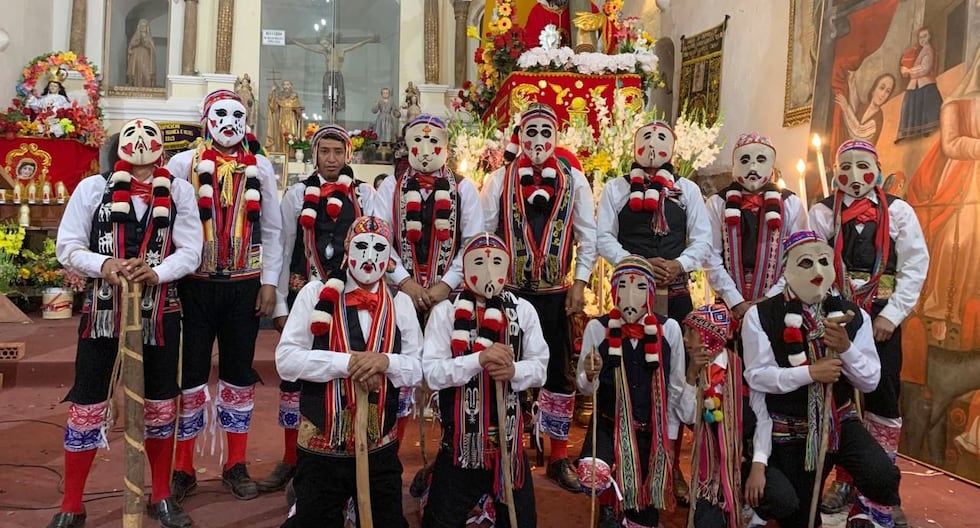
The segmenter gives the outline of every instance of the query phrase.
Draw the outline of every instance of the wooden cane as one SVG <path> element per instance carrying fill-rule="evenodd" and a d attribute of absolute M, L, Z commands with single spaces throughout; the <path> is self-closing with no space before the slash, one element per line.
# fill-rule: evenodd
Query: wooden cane
<path fill-rule="evenodd" d="M 504 397 L 504 382 L 500 381 L 495 381 L 499 446 L 501 453 L 501 464 L 503 468 L 504 489 L 505 501 L 507 505 L 510 524 L 512 528 L 518 528 L 513 491 L 513 464 L 509 447 L 507 441 L 507 428 L 506 405 Z M 515 430 L 514 440 L 516 443 L 519 432 Z"/>
<path fill-rule="evenodd" d="M 356 400 L 355 417 L 355 460 L 358 515 L 359 524 L 361 528 L 373 528 L 373 520 L 370 491 L 369 469 L 367 437 L 369 407 L 367 390 L 360 383 L 355 383 L 355 396 Z"/>
<path fill-rule="evenodd" d="M 823 469 L 829 444 L 829 430 L 830 414 L 832 405 L 833 383 L 824 383 L 822 387 L 823 391 L 823 404 L 821 416 L 821 441 L 818 452 L 815 468 L 816 473 L 810 505 L 808 527 L 814 528 L 818 502 L 822 493 Z M 855 317 L 853 311 L 848 311 L 845 315 L 837 317 L 829 317 L 825 320 L 831 324 L 845 324 Z M 837 358 L 837 354 L 832 351 L 828 351 L 825 357 L 833 359 Z"/>
<path fill-rule="evenodd" d="M 692 453 L 692 467 L 691 482 L 693 490 L 691 494 L 687 526 L 689 528 L 694 528 L 694 520 L 697 502 L 697 485 L 700 469 L 700 452 L 703 448 L 702 441 L 702 436 L 699 432 L 703 424 L 704 406 L 704 387 L 707 376 L 707 365 L 705 365 L 698 374 L 695 401 L 695 421 L 693 430 L 694 436 L 694 443 Z M 682 440 L 678 437 L 678 441 Z"/>
<path fill-rule="evenodd" d="M 591 488 L 591 505 L 590 528 L 595 528 L 597 521 L 596 513 L 597 503 L 596 486 L 597 458 L 597 448 L 596 444 L 597 438 L 597 432 L 598 410 L 596 405 L 599 386 L 598 374 L 597 376 L 592 397 L 591 444 L 592 471 L 591 476 L 592 481 Z M 589 355 L 590 361 L 590 370 L 594 370 L 595 348 L 593 347 Z"/>
<path fill-rule="evenodd" d="M 141 288 L 139 282 L 131 284 L 124 278 L 120 277 L 122 288 L 121 320 L 118 352 L 122 360 L 122 375 L 124 390 L 125 441 L 124 462 L 125 471 L 124 490 L 123 528 L 141 528 L 143 513 L 142 502 L 144 478 L 144 436 L 145 432 L 144 411 L 143 328 L 140 309 L 141 299 Z"/>

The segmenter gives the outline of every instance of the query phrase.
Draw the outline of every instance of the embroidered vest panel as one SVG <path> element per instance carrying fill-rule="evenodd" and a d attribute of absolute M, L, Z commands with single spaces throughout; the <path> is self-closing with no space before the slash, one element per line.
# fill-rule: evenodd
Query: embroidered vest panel
<path fill-rule="evenodd" d="M 345 253 L 344 243 L 349 229 L 356 217 L 355 204 L 346 195 L 342 200 L 343 204 L 335 222 L 325 211 L 327 197 L 321 197 L 314 226 L 315 249 L 327 273 L 331 273 L 340 269 L 343 265 Z M 296 237 L 289 266 L 290 273 L 301 276 L 305 280 L 309 280 L 308 271 L 309 266 L 304 236 L 305 229 L 296 218 Z M 326 247 L 332 244 L 334 252 L 330 259 L 326 259 Z"/>
<path fill-rule="evenodd" d="M 792 368 L 789 358 L 790 352 L 782 338 L 785 329 L 784 316 L 786 312 L 782 293 L 761 302 L 757 305 L 762 328 L 770 340 L 776 363 L 783 368 Z M 796 417 L 807 417 L 808 394 L 807 386 L 802 386 L 794 391 L 784 394 L 766 394 L 767 407 L 770 413 Z M 854 389 L 845 376 L 834 385 L 834 397 L 837 408 L 851 401 Z M 846 325 L 847 334 L 853 340 L 864 321 L 859 315 Z M 860 314 L 860 310 L 855 304 L 844 300 L 844 311 L 851 310 L 856 314 Z"/>
<path fill-rule="evenodd" d="M 878 226 L 877 222 L 864 223 L 860 233 L 857 228 L 858 224 L 855 220 L 841 226 L 844 238 L 842 253 L 842 259 L 848 271 L 871 273 L 878 251 L 875 241 Z M 891 237 L 890 251 L 886 261 L 885 274 L 895 274 L 897 265 L 897 254 L 894 250 L 896 241 Z M 834 204 L 832 198 L 826 198 L 820 202 L 832 210 Z M 889 206 L 897 197 L 890 195 L 886 195 Z M 833 247 L 835 242 L 835 238 L 831 238 L 828 243 Z"/>
<path fill-rule="evenodd" d="M 665 207 L 665 216 L 669 230 L 668 234 L 662 235 L 654 234 L 651 225 L 653 213 L 632 211 L 627 203 L 618 213 L 619 229 L 617 239 L 626 251 L 647 258 L 659 257 L 670 260 L 675 259 L 680 256 L 687 244 L 687 218 L 686 211 L 674 200 L 668 199 L 664 201 Z"/>
<path fill-rule="evenodd" d="M 635 422 L 649 424 L 651 417 L 651 391 L 652 379 L 657 368 L 663 368 L 665 383 L 669 381 L 671 351 L 669 343 L 665 339 L 661 341 L 660 363 L 653 365 L 645 361 L 644 353 L 640 345 L 643 341 L 637 341 L 637 346 L 633 345 L 632 340 L 624 337 L 622 341 L 622 364 L 626 369 L 626 376 L 630 386 L 629 389 Z M 598 377 L 600 386 L 596 406 L 600 413 L 609 417 L 614 417 L 616 413 L 616 395 L 614 390 L 615 384 L 615 374 L 608 355 L 609 348 L 607 340 L 603 340 L 597 349 L 603 361 L 603 366 Z M 598 319 L 605 328 L 608 324 L 609 315 L 604 315 Z M 668 318 L 657 315 L 662 325 Z"/>
<path fill-rule="evenodd" d="M 301 380 L 300 410 L 301 414 L 320 430 L 324 430 L 328 421 L 325 406 L 325 392 L 330 384 L 343 381 L 339 380 L 322 383 Z M 387 389 L 386 393 L 387 398 L 384 404 L 385 419 L 381 433 L 382 436 L 387 435 L 393 427 L 397 419 L 399 390 L 386 377 Z M 345 315 L 348 321 L 350 348 L 354 350 L 365 350 L 366 344 L 360 324 L 356 308 L 348 307 Z M 314 337 L 313 350 L 330 350 L 329 333 Z M 395 328 L 393 343 L 391 354 L 399 354 L 401 350 L 400 330 Z M 369 403 L 377 404 L 378 392 L 371 392 L 369 396 Z M 340 324 L 336 320 L 334 324 Z"/>

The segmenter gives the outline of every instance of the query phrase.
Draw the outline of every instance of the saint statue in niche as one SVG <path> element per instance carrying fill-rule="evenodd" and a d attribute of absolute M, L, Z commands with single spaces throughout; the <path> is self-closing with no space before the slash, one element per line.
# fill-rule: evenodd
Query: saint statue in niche
<path fill-rule="evenodd" d="M 241 100 L 242 104 L 246 107 L 246 123 L 248 127 L 255 128 L 256 109 L 255 98 L 249 74 L 245 73 L 242 77 L 237 78 L 234 86 L 234 90 Z"/>
<path fill-rule="evenodd" d="M 405 90 L 405 104 L 401 107 L 406 110 L 406 119 L 410 122 L 421 114 L 421 109 L 419 104 L 420 96 L 420 92 L 413 82 L 409 81 L 406 89 Z"/>
<path fill-rule="evenodd" d="M 387 86 L 381 89 L 381 98 L 375 102 L 371 110 L 373 114 L 378 114 L 375 120 L 374 131 L 378 136 L 378 141 L 382 143 L 393 143 L 396 137 L 397 119 L 402 115 L 396 103 L 391 98 L 391 90 Z"/>
<path fill-rule="evenodd" d="M 294 90 L 292 82 L 288 80 L 283 80 L 281 89 L 274 81 L 268 97 L 268 110 L 266 142 L 267 149 L 272 152 L 286 152 L 287 146 L 285 137 L 288 133 L 298 139 L 301 135 L 302 115 L 304 109 L 298 95 Z"/>
<path fill-rule="evenodd" d="M 70 108 L 71 104 L 67 96 L 67 93 L 64 87 L 64 82 L 68 75 L 67 70 L 63 67 L 58 69 L 53 69 L 49 74 L 49 79 L 40 95 L 33 94 L 28 98 L 27 107 L 36 114 L 47 111 L 55 112 L 57 110 Z"/>
<path fill-rule="evenodd" d="M 322 82 L 323 96 L 323 112 L 332 115 L 336 112 L 343 112 L 346 107 L 346 102 L 343 76 L 342 72 L 345 54 L 366 44 L 379 42 L 377 36 L 354 43 L 346 48 L 337 46 L 326 37 L 316 41 L 307 41 L 295 39 L 288 39 L 287 42 L 310 52 L 323 55 L 325 59 L 325 71 Z"/>
<path fill-rule="evenodd" d="M 135 32 L 129 42 L 127 52 L 127 85 L 135 87 L 156 87 L 155 56 L 155 47 L 149 25 L 149 20 L 140 18 Z"/>

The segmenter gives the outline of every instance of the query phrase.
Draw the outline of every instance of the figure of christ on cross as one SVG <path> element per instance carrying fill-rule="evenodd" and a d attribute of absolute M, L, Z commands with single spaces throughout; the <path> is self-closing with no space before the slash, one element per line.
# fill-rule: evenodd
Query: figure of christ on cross
<path fill-rule="evenodd" d="M 323 94 L 323 111 L 332 117 L 332 122 L 337 122 L 336 113 L 344 111 L 346 106 L 344 83 L 342 70 L 346 53 L 367 44 L 381 42 L 377 36 L 358 41 L 347 47 L 337 47 L 335 40 L 324 37 L 316 40 L 287 39 L 287 43 L 297 46 L 304 50 L 325 56 L 325 71 L 322 82 Z"/>

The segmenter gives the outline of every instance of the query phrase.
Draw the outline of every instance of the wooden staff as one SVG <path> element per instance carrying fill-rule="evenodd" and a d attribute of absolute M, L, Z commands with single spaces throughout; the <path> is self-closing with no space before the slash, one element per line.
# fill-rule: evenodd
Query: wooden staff
<path fill-rule="evenodd" d="M 373 528 L 373 518 L 371 504 L 367 436 L 369 407 L 367 390 L 361 383 L 355 383 L 355 396 L 356 400 L 355 417 L 355 454 L 358 515 L 359 524 L 361 528 Z"/>
<path fill-rule="evenodd" d="M 596 493 L 597 451 L 596 443 L 597 439 L 597 422 L 598 418 L 597 399 L 599 385 L 598 374 L 595 381 L 595 386 L 592 397 L 591 443 L 592 471 L 591 476 L 592 480 L 590 501 L 591 505 L 590 527 L 595 528 L 597 521 L 596 515 L 597 497 Z M 589 354 L 590 362 L 590 370 L 594 370 L 594 362 L 595 346 Z"/>
<path fill-rule="evenodd" d="M 137 282 L 130 285 L 127 279 L 120 277 L 122 289 L 121 321 L 118 351 L 122 361 L 122 375 L 125 398 L 124 408 L 125 424 L 124 438 L 126 443 L 124 454 L 125 465 L 123 523 L 123 528 L 140 528 L 144 512 L 141 502 L 143 494 L 144 474 L 144 436 L 145 432 L 144 411 L 143 328 L 140 309 L 141 299 L 141 285 Z"/>
<path fill-rule="evenodd" d="M 830 414 L 832 410 L 833 383 L 826 383 L 822 385 L 823 395 L 823 404 L 821 416 L 821 442 L 819 447 L 815 469 L 815 478 L 811 500 L 809 513 L 808 528 L 814 528 L 817 509 L 822 490 L 823 468 L 826 458 L 826 454 L 829 447 L 829 432 Z M 831 324 L 847 324 L 855 315 L 851 310 L 842 316 L 836 317 L 829 317 L 825 320 Z M 828 350 L 824 357 L 831 358 L 837 358 L 837 354 Z"/>
<path fill-rule="evenodd" d="M 499 446 L 501 453 L 501 464 L 503 468 L 504 489 L 505 501 L 508 507 L 509 520 L 512 528 L 518 528 L 513 491 L 513 464 L 509 447 L 507 441 L 507 428 L 506 405 L 504 397 L 504 382 L 500 381 L 495 381 Z M 515 428 L 514 442 L 516 442 L 518 433 Z"/>
<path fill-rule="evenodd" d="M 691 494 L 690 501 L 688 520 L 687 524 L 688 528 L 694 528 L 694 520 L 697 502 L 697 497 L 698 483 L 700 468 L 700 452 L 703 448 L 700 431 L 703 424 L 704 406 L 704 388 L 707 376 L 707 365 L 705 365 L 698 374 L 695 401 L 695 421 L 693 430 L 694 436 L 694 444 L 692 452 L 692 465 L 691 486 L 693 490 Z M 682 435 L 679 435 L 678 442 L 682 440 Z"/>

